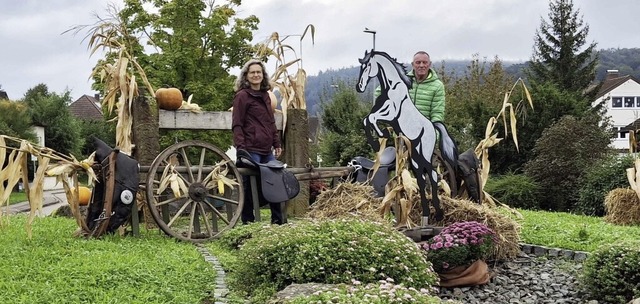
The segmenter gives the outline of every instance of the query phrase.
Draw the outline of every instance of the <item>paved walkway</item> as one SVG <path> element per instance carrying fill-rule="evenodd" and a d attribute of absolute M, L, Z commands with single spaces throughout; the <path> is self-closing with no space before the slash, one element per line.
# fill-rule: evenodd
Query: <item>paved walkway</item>
<path fill-rule="evenodd" d="M 67 204 L 67 201 L 65 193 L 63 189 L 57 189 L 55 190 L 50 190 L 44 191 L 43 196 L 43 203 L 42 216 L 46 216 L 51 214 L 59 207 Z M 8 214 L 16 214 L 30 211 L 29 201 L 13 204 L 9 206 L 3 206 L 1 209 L 3 213 L 6 213 L 8 209 Z"/>

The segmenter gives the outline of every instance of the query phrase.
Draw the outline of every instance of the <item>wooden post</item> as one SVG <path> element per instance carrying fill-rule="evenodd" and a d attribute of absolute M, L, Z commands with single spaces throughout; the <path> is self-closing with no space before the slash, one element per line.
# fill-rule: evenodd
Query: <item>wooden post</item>
<path fill-rule="evenodd" d="M 139 162 L 140 166 L 150 166 L 155 158 L 160 153 L 159 140 L 159 133 L 158 114 L 157 109 L 152 109 L 145 95 L 143 90 L 140 95 L 132 104 L 132 141 L 134 145 L 132 156 Z M 139 236 L 139 218 L 137 205 L 132 208 L 131 222 L 133 236 Z M 140 172 L 139 177 L 142 184 L 146 181 L 147 173 Z M 138 191 L 144 190 L 140 187 Z"/>
<path fill-rule="evenodd" d="M 304 168 L 309 162 L 309 151 L 308 144 L 309 136 L 308 115 L 306 110 L 300 109 L 287 109 L 287 120 L 284 139 L 284 162 L 290 167 Z M 300 181 L 300 193 L 293 199 L 287 203 L 287 216 L 301 216 L 306 214 L 309 204 L 309 181 Z"/>

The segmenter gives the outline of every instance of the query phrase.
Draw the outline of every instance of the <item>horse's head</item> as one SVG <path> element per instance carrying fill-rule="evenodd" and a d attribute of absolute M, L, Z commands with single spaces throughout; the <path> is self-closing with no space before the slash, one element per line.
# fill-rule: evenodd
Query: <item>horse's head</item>
<path fill-rule="evenodd" d="M 371 52 L 365 51 L 365 55 L 362 59 L 358 59 L 361 65 L 358 80 L 356 87 L 357 92 L 364 92 L 367 85 L 371 77 L 375 77 L 378 73 L 378 68 L 376 64 L 372 64 L 371 59 L 372 59 L 373 51 Z"/>

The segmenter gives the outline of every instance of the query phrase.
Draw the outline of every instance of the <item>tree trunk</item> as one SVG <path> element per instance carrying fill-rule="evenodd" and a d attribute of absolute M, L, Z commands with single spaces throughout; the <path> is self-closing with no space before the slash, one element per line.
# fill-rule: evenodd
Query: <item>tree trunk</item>
<path fill-rule="evenodd" d="M 309 131 L 307 111 L 302 109 L 287 109 L 287 122 L 286 126 L 283 146 L 284 150 L 284 162 L 290 167 L 298 167 L 302 168 L 309 163 L 309 154 L 308 141 Z M 293 199 L 287 203 L 287 216 L 301 216 L 306 214 L 309 204 L 309 181 L 300 181 L 300 193 Z"/>

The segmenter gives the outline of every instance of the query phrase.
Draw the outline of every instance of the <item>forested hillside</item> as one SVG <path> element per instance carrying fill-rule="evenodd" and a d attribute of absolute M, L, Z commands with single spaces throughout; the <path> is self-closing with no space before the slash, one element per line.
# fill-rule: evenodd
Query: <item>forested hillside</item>
<path fill-rule="evenodd" d="M 318 75 L 308 77 L 305 93 L 305 97 L 308 111 L 310 116 L 319 116 L 321 102 L 330 100 L 338 83 L 344 83 L 351 86 L 355 86 L 359 71 L 359 66 L 354 66 L 337 69 L 330 69 L 325 71 L 321 71 Z M 620 71 L 620 75 L 631 75 L 640 79 L 640 48 L 625 48 L 623 49 L 605 49 L 599 51 L 599 62 L 596 75 L 597 80 L 600 81 L 604 79 L 607 70 L 616 69 Z M 438 71 L 444 70 L 447 75 L 457 77 L 463 74 L 470 62 L 463 60 L 451 60 L 447 61 L 434 62 L 433 67 Z M 503 62 L 506 71 L 516 78 L 520 77 L 524 78 L 523 70 L 527 63 L 517 62 Z M 370 85 L 367 92 L 361 94 L 364 100 L 372 98 L 372 91 L 374 86 Z M 487 58 L 488 61 L 493 58 Z"/>

